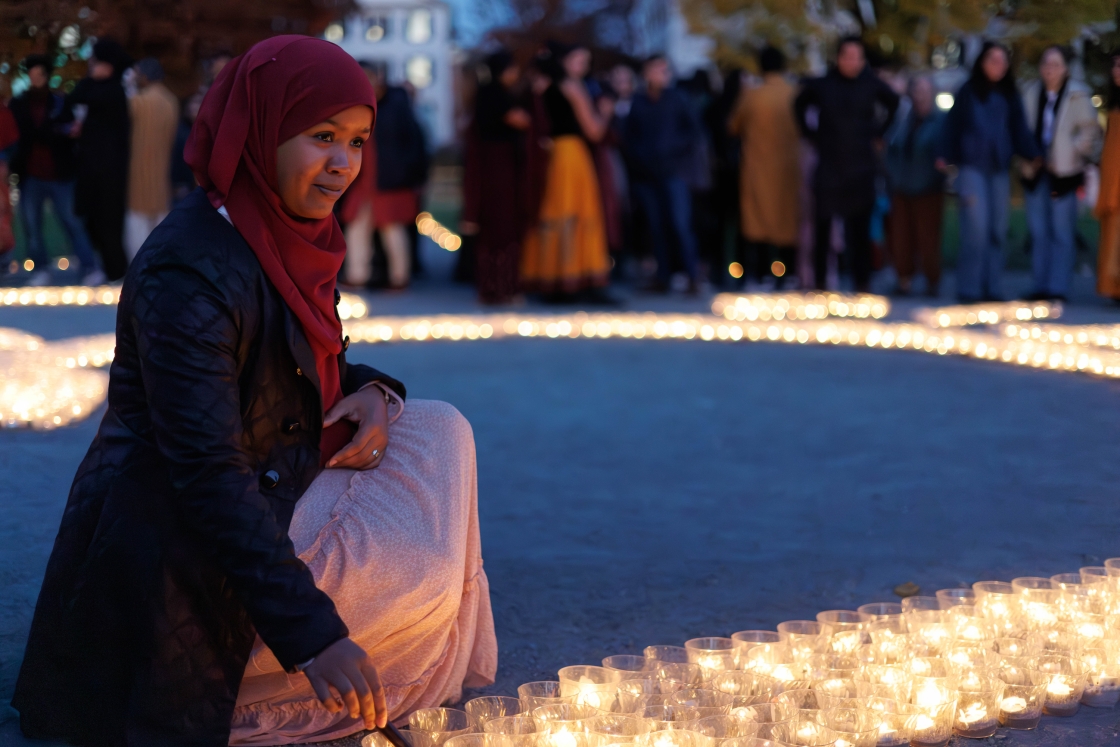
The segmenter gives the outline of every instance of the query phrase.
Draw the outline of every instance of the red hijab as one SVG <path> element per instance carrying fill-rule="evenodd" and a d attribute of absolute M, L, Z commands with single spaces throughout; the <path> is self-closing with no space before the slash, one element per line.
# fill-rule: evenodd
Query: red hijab
<path fill-rule="evenodd" d="M 232 223 L 257 256 L 263 270 L 301 324 L 315 358 L 325 413 L 342 398 L 337 356 L 342 348 L 341 323 L 336 317 L 334 299 L 337 275 L 342 265 L 347 245 L 335 216 L 314 220 L 293 217 L 285 208 L 278 193 L 277 147 L 297 134 L 339 112 L 356 105 L 367 105 L 376 113 L 376 96 L 363 70 L 352 57 L 330 42 L 303 36 L 286 35 L 264 40 L 226 65 L 206 95 L 185 150 L 185 158 L 215 208 L 225 205 Z M 324 461 L 348 441 L 343 421 L 323 432 Z"/>

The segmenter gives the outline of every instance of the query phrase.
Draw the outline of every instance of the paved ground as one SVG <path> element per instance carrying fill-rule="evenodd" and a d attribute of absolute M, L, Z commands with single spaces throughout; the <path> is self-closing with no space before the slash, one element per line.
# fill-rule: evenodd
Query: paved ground
<path fill-rule="evenodd" d="M 1120 384 L 1083 377 L 904 352 L 755 344 L 722 345 L 664 341 L 506 340 L 486 343 L 433 343 L 351 348 L 354 359 L 372 363 L 407 381 L 411 397 L 447 399 L 472 421 L 478 445 L 483 542 L 502 651 L 498 682 L 486 692 L 511 693 L 521 681 L 552 678 L 559 667 L 701 635 L 719 635 L 813 616 L 817 610 L 888 600 L 895 584 L 912 580 L 929 592 L 982 579 L 1058 573 L 1120 554 L 1120 512 L 1117 508 Z M 0 701 L 9 697 L 38 585 L 71 477 L 96 427 L 91 421 L 51 433 L 0 431 L 0 585 Z M 1072 720 L 1045 719 L 1042 730 L 992 740 L 993 745 L 1120 745 L 1120 712 L 1084 710 Z M 0 324 L 58 337 L 111 329 L 112 310 L 0 310 Z M 425 293 L 378 300 L 378 311 L 417 312 Z M 0 745 L 24 745 L 9 710 L 0 713 Z M 1120 318 L 1101 305 L 1073 310 L 1083 320 Z M 468 296 L 451 294 L 446 310 L 471 307 Z"/>

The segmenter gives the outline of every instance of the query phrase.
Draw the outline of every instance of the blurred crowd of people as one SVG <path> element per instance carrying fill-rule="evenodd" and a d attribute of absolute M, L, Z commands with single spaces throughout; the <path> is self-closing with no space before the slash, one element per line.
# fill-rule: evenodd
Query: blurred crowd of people
<path fill-rule="evenodd" d="M 955 290 L 964 303 L 1001 299 L 1013 177 L 1022 184 L 1033 265 L 1034 299 L 1066 298 L 1077 252 L 1079 205 L 1089 167 L 1100 164 L 1100 193 L 1095 212 L 1102 222 L 1098 283 L 1100 293 L 1120 299 L 1120 132 L 1104 141 L 1091 90 L 1071 76 L 1066 49 L 1050 46 L 1041 56 L 1038 79 L 1020 87 L 1014 79 L 1009 49 L 986 41 L 947 112 L 937 106 L 934 82 L 927 74 L 873 70 L 860 38 L 840 39 L 834 63 L 822 77 L 799 80 L 788 74 L 782 51 L 767 47 L 758 55 L 758 76 L 732 71 L 716 93 L 703 72 L 676 84 L 667 58 L 658 54 L 637 65 L 619 64 L 592 77 L 589 49 L 552 42 L 526 65 L 505 49 L 486 57 L 466 146 L 462 233 L 481 301 L 500 305 L 529 290 L 547 301 L 614 303 L 607 285 L 624 278 L 655 294 L 675 287 L 693 294 L 706 282 L 721 286 L 839 288 L 846 274 L 854 291 L 869 291 L 875 269 L 893 264 L 896 294 L 940 295 L 943 215 L 947 190 L 957 195 L 959 234 Z M 1120 102 L 1113 94 L 1107 107 L 1111 121 Z M 1120 69 L 1114 67 L 1112 88 L 1116 92 Z"/>
<path fill-rule="evenodd" d="M 783 52 L 768 46 L 758 56 L 757 75 L 732 70 L 716 91 L 706 71 L 676 83 L 667 57 L 657 54 L 636 65 L 621 62 L 593 76 L 590 50 L 553 41 L 526 61 L 503 49 L 484 60 L 465 142 L 459 278 L 473 281 L 486 304 L 507 304 L 528 291 L 548 302 L 618 303 L 609 286 L 622 280 L 650 293 L 697 293 L 705 287 L 870 289 L 875 270 L 893 264 L 897 294 L 940 295 L 942 268 L 942 227 L 947 193 L 955 194 L 959 227 L 955 291 L 965 303 L 1001 298 L 1013 179 L 1021 183 L 1032 256 L 1035 298 L 1066 298 L 1077 253 L 1080 208 L 1089 170 L 1099 166 L 1098 292 L 1120 300 L 1120 130 L 1111 126 L 1105 139 L 1090 88 L 1071 77 L 1067 50 L 1050 46 L 1040 57 L 1037 80 L 1017 85 L 1007 47 L 987 41 L 947 112 L 935 104 L 938 92 L 927 74 L 872 69 L 860 38 L 840 39 L 833 64 L 823 76 L 799 80 L 788 72 Z M 164 85 L 161 65 L 152 57 L 134 62 L 117 43 L 102 39 L 93 46 L 87 75 L 65 96 L 52 86 L 52 58 L 35 54 L 22 62 L 31 86 L 0 109 L 0 192 L 8 190 L 7 168 L 16 176 L 27 260 L 10 262 L 14 240 L 10 199 L 0 193 L 0 267 L 24 273 L 29 286 L 51 283 L 52 263 L 44 241 L 44 206 L 50 203 L 85 284 L 119 280 L 149 233 L 196 184 L 182 153 L 202 97 L 231 55 L 220 54 L 206 61 L 199 90 L 182 102 Z M 366 143 L 360 177 L 338 206 L 349 249 L 340 282 L 345 286 L 404 288 L 418 269 L 416 221 L 430 167 L 429 149 L 407 88 L 389 85 L 385 63 L 363 62 L 379 103 L 375 136 Z M 1107 120 L 1120 116 L 1120 65 L 1113 65 Z"/>

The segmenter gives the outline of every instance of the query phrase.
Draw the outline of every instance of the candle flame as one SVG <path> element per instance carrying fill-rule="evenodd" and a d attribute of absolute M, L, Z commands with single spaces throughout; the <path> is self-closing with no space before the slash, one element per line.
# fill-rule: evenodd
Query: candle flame
<path fill-rule="evenodd" d="M 1001 703 L 1001 709 L 1004 713 L 1011 714 L 1018 714 L 1026 709 L 1027 703 L 1024 698 L 1012 696 L 1003 699 Z"/>
<path fill-rule="evenodd" d="M 1072 689 L 1069 684 L 1057 678 L 1053 678 L 1047 688 L 1047 692 L 1051 695 L 1058 697 L 1067 697 L 1072 693 Z"/>
<path fill-rule="evenodd" d="M 988 714 L 986 708 L 980 703 L 974 702 L 966 708 L 959 711 L 958 718 L 961 722 L 967 725 L 973 724 L 986 718 Z"/>

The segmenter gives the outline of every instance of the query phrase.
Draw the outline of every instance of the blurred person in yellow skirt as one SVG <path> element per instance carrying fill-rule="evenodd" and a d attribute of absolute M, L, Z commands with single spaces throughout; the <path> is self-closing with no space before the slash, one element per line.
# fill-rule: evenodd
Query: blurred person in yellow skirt
<path fill-rule="evenodd" d="M 569 46 L 553 42 L 541 63 L 553 81 L 543 93 L 552 145 L 537 222 L 527 233 L 521 265 L 521 281 L 526 290 L 540 292 L 546 301 L 561 302 L 580 300 L 603 303 L 615 302 L 603 290 L 608 282 L 610 263 L 600 190 L 588 142 L 599 142 L 608 130 L 610 99 L 601 99 L 601 110 L 597 110 L 583 81 L 590 68 L 590 52 L 586 48 Z"/>
<path fill-rule="evenodd" d="M 1113 51 L 1112 56 L 1109 89 L 1107 129 L 1100 164 L 1100 187 L 1094 213 L 1100 222 L 1100 235 L 1098 257 L 1097 290 L 1099 294 L 1120 301 L 1120 51 Z"/>

